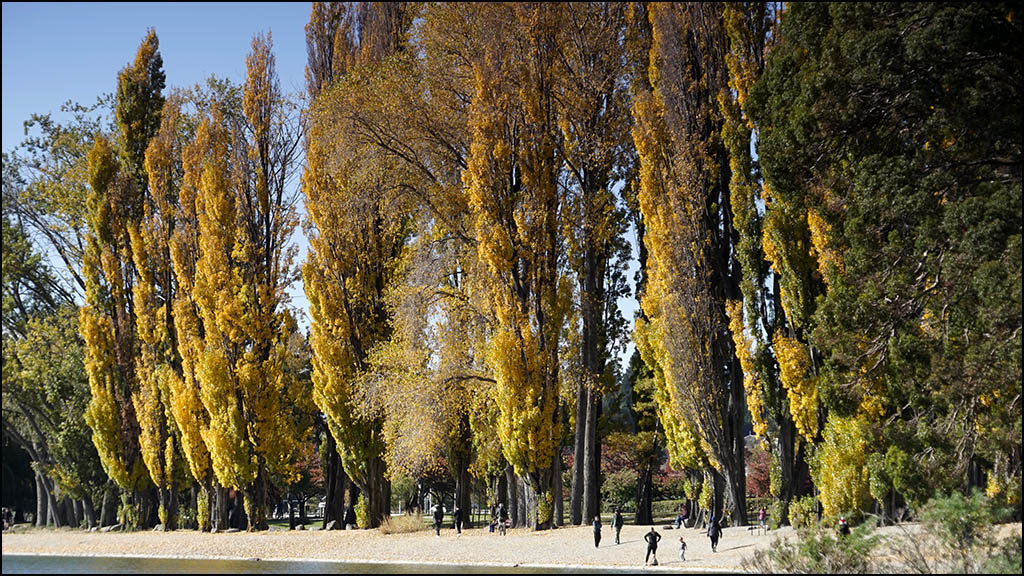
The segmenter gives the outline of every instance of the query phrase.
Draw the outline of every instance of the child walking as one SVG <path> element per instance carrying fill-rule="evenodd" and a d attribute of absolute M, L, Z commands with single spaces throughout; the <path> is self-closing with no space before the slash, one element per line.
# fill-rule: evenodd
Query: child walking
<path fill-rule="evenodd" d="M 687 545 L 683 537 L 679 537 L 680 547 L 680 559 L 681 561 L 685 561 L 685 553 Z"/>

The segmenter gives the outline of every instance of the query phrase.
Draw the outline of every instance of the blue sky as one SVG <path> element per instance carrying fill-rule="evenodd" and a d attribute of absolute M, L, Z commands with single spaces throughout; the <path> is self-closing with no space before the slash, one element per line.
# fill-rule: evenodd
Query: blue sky
<path fill-rule="evenodd" d="M 99 95 L 116 91 L 116 73 L 133 60 L 136 52 L 149 27 L 156 29 L 168 87 L 186 87 L 205 81 L 211 74 L 242 84 L 245 78 L 245 60 L 254 34 L 271 31 L 281 87 L 287 94 L 305 91 L 305 25 L 310 17 L 311 3 L 4 3 L 2 7 L 2 65 L 3 151 L 8 152 L 24 139 L 23 123 L 34 113 L 51 113 L 61 121 L 60 106 L 68 100 L 91 105 Z M 308 305 L 299 282 L 290 291 L 295 306 L 304 311 Z M 637 302 L 631 297 L 620 300 L 620 306 L 630 324 Z M 299 232 L 295 237 L 305 253 L 305 241 Z M 630 284 L 635 267 L 629 271 Z M 633 349 L 629 345 L 624 360 Z M 635 257 L 635 239 L 631 238 Z"/>
<path fill-rule="evenodd" d="M 304 91 L 305 43 L 304 27 L 311 13 L 310 3 L 2 3 L 2 9 L 3 151 L 9 151 L 23 139 L 23 122 L 33 113 L 59 112 L 61 104 L 70 99 L 89 105 L 101 94 L 115 92 L 117 72 L 131 62 L 149 27 L 157 30 L 168 86 L 188 87 L 215 74 L 241 84 L 245 75 L 245 60 L 253 35 L 271 30 L 279 75 L 284 92 Z"/>
<path fill-rule="evenodd" d="M 149 28 L 156 29 L 168 88 L 193 86 L 214 75 L 241 84 L 245 79 L 245 61 L 254 34 L 271 31 L 281 89 L 287 93 L 305 91 L 305 24 L 309 21 L 311 3 L 4 3 L 2 7 L 3 149 L 7 153 L 25 138 L 23 123 L 34 113 L 52 113 L 57 120 L 67 118 L 59 112 L 62 104 L 68 100 L 91 105 L 102 94 L 115 92 L 117 73 L 132 61 Z M 304 311 L 308 305 L 299 282 L 290 291 L 294 305 Z M 304 255 L 306 243 L 300 232 L 294 236 Z"/>

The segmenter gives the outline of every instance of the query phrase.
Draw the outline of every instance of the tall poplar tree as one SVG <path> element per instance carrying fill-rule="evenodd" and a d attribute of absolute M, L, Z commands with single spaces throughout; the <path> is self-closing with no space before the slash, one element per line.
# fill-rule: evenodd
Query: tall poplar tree
<path fill-rule="evenodd" d="M 647 284 L 641 302 L 648 320 L 638 324 L 638 336 L 644 340 L 663 374 L 676 418 L 696 434 L 713 467 L 716 496 L 725 490 L 734 524 L 746 522 L 743 423 L 746 409 L 742 373 L 728 329 L 725 301 L 738 298 L 740 273 L 733 248 L 737 240 L 730 201 L 728 156 L 720 138 L 722 122 L 715 100 L 727 81 L 725 53 L 727 46 L 721 5 L 675 4 L 648 6 L 653 35 L 649 73 L 650 91 L 636 90 L 634 136 L 640 161 L 640 190 L 638 196 L 645 223 L 645 243 L 649 251 Z M 717 496 L 713 506 L 720 514 L 725 504 Z M 673 436 L 671 422 L 665 426 L 671 443 Z"/>
<path fill-rule="evenodd" d="M 788 503 L 808 482 L 805 455 L 809 440 L 813 440 L 814 429 L 802 441 L 793 417 L 802 411 L 790 411 L 790 395 L 800 399 L 803 388 L 795 387 L 787 365 L 786 381 L 781 378 L 775 346 L 776 339 L 788 334 L 791 340 L 781 340 L 783 359 L 793 349 L 792 332 L 782 305 L 778 273 L 772 274 L 764 242 L 778 242 L 775 238 L 765 238 L 764 208 L 767 197 L 759 167 L 751 155 L 757 144 L 755 126 L 747 111 L 750 90 L 763 73 L 766 54 L 777 39 L 777 20 L 781 7 L 770 3 L 727 3 L 723 16 L 730 44 L 726 59 L 729 72 L 729 86 L 720 91 L 718 102 L 723 116 L 722 139 L 728 150 L 731 175 L 730 187 L 735 224 L 739 237 L 735 253 L 742 270 L 741 290 L 742 302 L 734 300 L 727 303 L 730 327 L 740 365 L 743 371 L 747 402 L 755 434 L 766 442 L 772 457 L 769 492 L 781 502 L 775 513 L 780 518 L 787 518 Z"/>
<path fill-rule="evenodd" d="M 243 93 L 241 118 L 231 123 L 218 107 L 200 124 L 195 141 L 185 150 L 185 179 L 198 184 L 194 197 L 199 249 L 192 295 L 200 318 L 202 343 L 196 368 L 200 399 L 211 420 L 201 433 L 210 453 L 214 475 L 221 485 L 242 491 L 250 530 L 266 530 L 267 490 L 271 475 L 279 475 L 287 482 L 294 478 L 292 458 L 296 442 L 306 431 L 296 430 L 286 411 L 294 374 L 285 369 L 289 337 L 294 329 L 285 291 L 294 278 L 294 251 L 289 239 L 297 223 L 293 198 L 287 188 L 299 139 L 288 117 L 289 105 L 279 90 L 270 38 L 257 35 L 247 60 L 247 78 Z"/>
<path fill-rule="evenodd" d="M 385 175 L 395 164 L 384 149 L 363 146 L 363 125 L 351 119 L 364 112 L 364 82 L 372 78 L 374 67 L 403 47 L 412 15 L 407 5 L 360 5 L 353 10 L 342 6 L 315 6 L 307 32 L 307 81 L 312 103 L 307 141 L 307 165 L 302 184 L 309 218 L 310 253 L 303 271 L 312 320 L 310 342 L 313 352 L 314 401 L 326 416 L 329 438 L 326 448 L 336 452 L 345 471 L 367 499 L 369 527 L 376 527 L 390 512 L 390 483 L 387 475 L 381 415 L 373 410 L 360 410 L 360 377 L 368 372 L 370 351 L 388 341 L 392 331 L 384 293 L 390 287 L 407 235 L 407 208 L 402 207 L 401 193 Z M 337 82 L 346 72 L 345 82 Z"/>
<path fill-rule="evenodd" d="M 86 364 L 93 396 L 86 415 L 105 469 L 122 489 L 127 515 L 122 521 L 133 528 L 149 523 L 150 509 L 143 493 L 151 487 L 140 447 L 140 425 L 133 398 L 139 391 L 136 369 L 138 338 L 135 324 L 133 288 L 135 282 L 131 241 L 128 231 L 136 227 L 142 217 L 148 184 L 144 166 L 145 149 L 159 128 L 165 80 L 156 34 L 151 30 L 140 47 L 134 63 L 119 72 L 115 113 L 118 130 L 115 144 L 100 135 L 89 154 L 90 210 L 90 230 L 83 265 L 87 301 L 81 312 L 81 330 L 86 343 Z"/>
<path fill-rule="evenodd" d="M 582 374 L 576 385 L 575 445 L 569 521 L 578 525 L 600 513 L 600 440 L 597 428 L 604 394 L 610 392 L 615 382 L 611 350 L 621 336 L 622 326 L 616 303 L 624 288 L 621 271 L 628 256 L 623 238 L 627 221 L 614 190 L 623 173 L 629 136 L 629 118 L 622 38 L 626 21 L 624 4 L 587 3 L 566 5 L 559 38 L 562 69 L 554 76 L 558 98 L 558 123 L 561 130 L 560 146 L 569 188 L 565 227 L 569 250 L 569 262 L 577 279 L 581 322 L 580 346 Z"/>
<path fill-rule="evenodd" d="M 534 528 L 550 528 L 553 514 L 554 458 L 560 457 L 558 351 L 568 294 L 559 266 L 561 246 L 559 219 L 560 195 L 556 179 L 559 171 L 553 98 L 553 77 L 556 66 L 557 24 L 561 7 L 547 5 L 517 5 L 512 9 L 490 6 L 478 8 L 479 23 L 486 36 L 481 52 L 473 61 L 477 89 L 470 107 L 469 123 L 472 133 L 468 166 L 463 178 L 469 193 L 479 257 L 485 264 L 491 304 L 496 321 L 490 344 L 489 361 L 496 377 L 495 397 L 499 415 L 497 428 L 504 455 L 518 475 L 529 481 L 526 496 L 527 524 Z"/>

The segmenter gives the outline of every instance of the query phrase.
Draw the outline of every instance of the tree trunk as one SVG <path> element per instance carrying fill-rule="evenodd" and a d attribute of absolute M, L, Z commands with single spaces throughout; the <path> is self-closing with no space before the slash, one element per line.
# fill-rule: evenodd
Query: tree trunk
<path fill-rule="evenodd" d="M 58 499 L 58 490 L 54 483 L 43 474 L 42 479 L 44 488 L 46 491 L 48 503 L 48 511 L 54 527 L 62 527 L 66 525 L 66 515 L 61 503 Z"/>
<path fill-rule="evenodd" d="M 48 508 L 49 500 L 45 484 L 43 482 L 41 474 L 37 472 L 35 475 L 36 483 L 36 498 L 37 502 L 35 522 L 36 527 L 45 527 L 47 523 L 49 513 Z"/>
<path fill-rule="evenodd" d="M 602 216 L 592 214 L 592 202 L 585 201 L 584 253 L 583 272 L 581 276 L 581 303 L 582 337 L 581 348 L 583 369 L 588 385 L 586 389 L 584 442 L 583 453 L 583 523 L 590 523 L 600 512 L 600 440 L 597 429 L 602 407 L 601 388 L 605 370 L 605 330 L 603 324 L 603 313 L 605 306 L 604 272 L 606 265 L 602 239 L 598 238 L 591 223 Z M 584 195 L 592 197 L 598 193 L 597 187 L 601 179 L 588 170 L 584 175 Z"/>
<path fill-rule="evenodd" d="M 562 475 L 562 455 L 561 442 L 559 442 L 556 451 L 553 464 L 553 484 L 552 488 L 553 502 L 553 514 L 552 523 L 555 528 L 564 526 L 564 491 Z M 558 410 L 559 412 L 559 421 L 561 421 L 561 405 Z"/>
<path fill-rule="evenodd" d="M 532 479 L 520 477 L 518 482 L 520 489 L 519 499 L 520 509 L 520 518 L 521 526 L 536 530 L 540 528 L 539 518 L 537 513 L 538 507 L 538 500 L 539 494 L 535 488 Z"/>
<path fill-rule="evenodd" d="M 600 446 L 597 429 L 601 406 L 600 394 L 594 388 L 587 391 L 587 402 L 584 459 L 584 480 L 583 484 L 584 516 L 585 523 L 590 523 L 600 512 Z"/>
<path fill-rule="evenodd" d="M 169 529 L 170 513 L 170 497 L 169 490 L 162 487 L 157 487 L 158 507 L 158 524 L 164 532 Z"/>
<path fill-rule="evenodd" d="M 588 396 L 584 382 L 581 378 L 577 384 L 576 410 L 572 478 L 570 501 L 570 524 L 575 525 L 581 525 L 583 521 L 583 511 L 584 473 L 585 467 L 584 458 L 586 431 Z"/>
<path fill-rule="evenodd" d="M 76 528 L 80 528 L 84 520 L 84 514 L 82 500 L 78 499 L 73 499 L 71 502 L 71 507 L 74 519 L 70 526 Z"/>
<path fill-rule="evenodd" d="M 213 509 L 210 516 L 213 530 L 219 531 L 223 531 L 230 528 L 230 518 L 228 512 L 228 502 L 229 498 L 228 489 L 218 484 L 214 484 L 213 496 L 214 504 Z"/>
<path fill-rule="evenodd" d="M 638 480 L 635 517 L 635 525 L 648 525 L 653 524 L 652 506 L 653 486 L 653 466 L 649 463 L 643 468 Z"/>
<path fill-rule="evenodd" d="M 90 531 L 97 526 L 95 512 L 91 497 L 87 497 L 82 499 L 83 514 L 87 523 L 87 527 Z"/>
<path fill-rule="evenodd" d="M 713 498 L 710 512 L 719 522 L 723 517 L 723 513 L 725 506 L 726 479 L 724 475 L 717 470 L 712 469 L 711 473 L 713 485 Z"/>
<path fill-rule="evenodd" d="M 109 525 L 109 521 L 110 517 L 109 512 L 110 489 L 109 484 L 104 486 L 103 495 L 100 512 L 99 525 L 101 528 Z"/>
<path fill-rule="evenodd" d="M 455 490 L 453 508 L 458 507 L 461 511 L 465 526 L 470 527 L 471 485 L 471 477 L 469 471 L 470 462 L 472 455 L 472 438 L 469 421 L 468 414 L 464 413 L 459 420 L 458 436 L 453 444 L 451 454 L 454 465 Z"/>
<path fill-rule="evenodd" d="M 269 528 L 266 515 L 267 505 L 267 487 L 265 473 L 265 466 L 261 459 L 256 478 L 250 487 L 244 493 L 245 505 L 244 509 L 247 516 L 247 529 L 249 532 L 260 531 L 264 531 Z"/>
<path fill-rule="evenodd" d="M 731 427 L 731 457 L 725 469 L 727 475 L 725 479 L 728 500 L 731 507 L 731 514 L 730 525 L 735 526 L 747 526 L 746 492 L 745 447 L 744 428 L 745 396 L 742 384 L 742 373 L 739 373 L 733 384 L 735 392 L 730 403 L 729 423 Z M 738 371 L 738 361 L 733 363 Z"/>
<path fill-rule="evenodd" d="M 469 528 L 471 523 L 469 514 L 471 503 L 471 477 L 469 471 L 469 463 L 468 458 L 458 458 L 456 466 L 457 470 L 456 474 L 455 501 L 453 505 L 461 509 L 464 527 Z"/>
<path fill-rule="evenodd" d="M 169 491 L 169 507 L 168 522 L 165 529 L 172 530 L 177 530 L 180 526 L 180 492 L 178 488 L 174 486 L 172 486 Z"/>
<path fill-rule="evenodd" d="M 515 476 L 514 469 L 509 463 L 505 468 L 506 484 L 508 497 L 507 498 L 507 509 L 512 526 L 519 526 L 519 485 L 518 478 Z"/>
<path fill-rule="evenodd" d="M 495 497 L 496 503 L 504 506 L 506 511 L 510 510 L 509 503 L 509 490 L 508 477 L 506 473 L 502 472 L 497 475 Z"/>
<path fill-rule="evenodd" d="M 327 453 L 327 468 L 325 509 L 322 528 L 326 529 L 328 523 L 334 520 L 336 528 L 344 529 L 345 499 L 345 494 L 348 481 L 348 477 L 344 471 L 333 435 L 328 430 L 323 448 Z"/>
<path fill-rule="evenodd" d="M 367 501 L 367 510 L 369 517 L 369 528 L 376 528 L 380 526 L 384 518 L 390 517 L 390 482 L 386 476 L 386 464 L 380 456 L 375 456 L 367 463 L 367 485 L 362 488 Z"/>

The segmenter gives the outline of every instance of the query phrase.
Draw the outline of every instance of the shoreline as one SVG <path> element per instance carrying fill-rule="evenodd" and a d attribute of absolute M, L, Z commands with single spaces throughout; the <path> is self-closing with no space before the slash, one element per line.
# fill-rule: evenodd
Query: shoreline
<path fill-rule="evenodd" d="M 102 559 L 106 558 L 123 559 L 203 561 L 290 563 L 331 564 L 405 566 L 418 566 L 444 568 L 455 566 L 473 568 L 484 568 L 509 571 L 514 570 L 528 571 L 539 570 L 619 573 L 629 571 L 650 571 L 674 574 L 707 574 L 708 570 L 694 567 L 690 568 L 679 566 L 640 566 L 572 564 L 538 564 L 526 563 L 514 564 L 487 562 L 461 562 L 453 564 L 449 562 L 352 559 L 320 559 L 300 558 L 290 559 L 247 557 L 193 556 L 171 556 L 128 554 L 112 555 L 74 554 L 46 554 L 27 552 L 3 553 L 3 557 L 38 557 L 42 558 L 57 557 L 89 558 Z M 716 569 L 714 573 L 731 574 L 744 574 L 743 569 Z"/>

